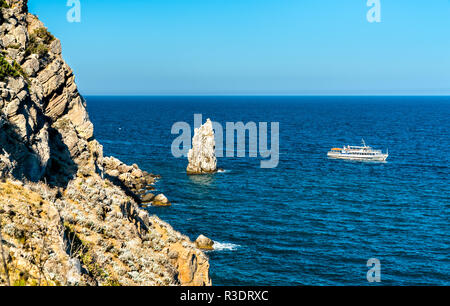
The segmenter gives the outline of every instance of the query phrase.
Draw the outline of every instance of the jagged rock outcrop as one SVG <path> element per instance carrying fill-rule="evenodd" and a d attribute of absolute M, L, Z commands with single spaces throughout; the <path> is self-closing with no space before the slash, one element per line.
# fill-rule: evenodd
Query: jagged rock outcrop
<path fill-rule="evenodd" d="M 116 158 L 112 157 L 106 157 L 102 159 L 102 165 L 104 172 L 104 174 L 117 181 L 134 194 L 140 194 L 145 193 L 150 190 L 154 190 L 153 184 L 159 176 L 151 174 L 145 171 L 143 171 L 135 164 L 129 166 L 125 164 Z"/>
<path fill-rule="evenodd" d="M 8 274 L 0 268 L 0 284 L 63 285 L 210 285 L 208 258 L 186 237 L 175 231 L 167 224 L 139 207 L 140 200 L 152 187 L 157 177 L 139 169 L 137 165 L 129 166 L 114 158 L 103 157 L 103 147 L 94 139 L 94 130 L 86 109 L 86 102 L 78 91 L 72 71 L 62 58 L 60 41 L 51 35 L 37 17 L 27 12 L 27 0 L 8 0 L 0 9 L 0 229 Z"/>
<path fill-rule="evenodd" d="M 111 180 L 115 181 L 125 189 L 138 203 L 147 205 L 160 206 L 170 206 L 171 204 L 165 195 L 161 194 L 155 195 L 149 191 L 156 189 L 153 186 L 159 176 L 143 171 L 135 164 L 129 166 L 123 163 L 119 160 L 113 157 L 104 157 L 102 163 L 104 174 Z"/>
<path fill-rule="evenodd" d="M 192 149 L 189 150 L 188 155 L 188 159 L 189 163 L 187 169 L 187 174 L 201 174 L 212 173 L 217 172 L 217 160 L 215 154 L 215 145 L 214 132 L 211 120 L 207 119 L 206 123 L 200 127 L 195 129 L 194 134 L 192 141 Z"/>

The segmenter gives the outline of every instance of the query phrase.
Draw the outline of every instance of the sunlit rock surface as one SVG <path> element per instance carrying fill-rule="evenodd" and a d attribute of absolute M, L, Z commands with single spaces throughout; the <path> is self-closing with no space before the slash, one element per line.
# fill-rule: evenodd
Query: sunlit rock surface
<path fill-rule="evenodd" d="M 217 161 L 215 153 L 215 145 L 214 132 L 211 120 L 207 119 L 206 123 L 199 128 L 195 128 L 194 136 L 192 140 L 192 149 L 189 150 L 188 155 L 188 159 L 189 163 L 187 169 L 187 174 L 200 174 L 213 173 L 217 171 Z"/>

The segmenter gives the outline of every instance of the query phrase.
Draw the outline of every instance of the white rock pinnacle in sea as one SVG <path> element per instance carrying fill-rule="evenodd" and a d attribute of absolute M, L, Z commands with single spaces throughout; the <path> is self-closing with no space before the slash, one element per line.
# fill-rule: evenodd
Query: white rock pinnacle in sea
<path fill-rule="evenodd" d="M 214 132 L 211 120 L 207 119 L 206 123 L 201 126 L 200 128 L 196 128 L 194 132 L 194 136 L 192 140 L 192 149 L 189 150 L 188 154 L 188 158 L 189 164 L 187 168 L 187 174 L 199 174 L 212 173 L 217 171 L 217 160 L 215 154 L 215 145 Z"/>

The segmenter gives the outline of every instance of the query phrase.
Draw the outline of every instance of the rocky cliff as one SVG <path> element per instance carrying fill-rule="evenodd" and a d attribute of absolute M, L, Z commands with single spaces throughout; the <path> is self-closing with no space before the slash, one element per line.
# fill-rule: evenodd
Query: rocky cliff
<path fill-rule="evenodd" d="M 0 235 L 0 284 L 39 285 L 210 285 L 208 258 L 186 237 L 175 231 L 166 223 L 139 207 L 143 194 L 152 189 L 156 177 L 142 170 L 136 165 L 128 166 L 113 158 L 103 156 L 102 146 L 95 140 L 93 127 L 86 110 L 86 103 L 78 91 L 72 71 L 62 58 L 60 41 L 51 34 L 37 17 L 28 13 L 27 0 L 0 0 Z"/>

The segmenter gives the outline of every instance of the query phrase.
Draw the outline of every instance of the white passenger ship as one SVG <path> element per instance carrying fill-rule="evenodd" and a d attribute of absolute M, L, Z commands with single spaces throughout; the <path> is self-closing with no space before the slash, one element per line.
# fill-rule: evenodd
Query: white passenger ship
<path fill-rule="evenodd" d="M 345 146 L 342 148 L 333 148 L 328 152 L 327 156 L 331 158 L 344 159 L 355 160 L 376 161 L 385 161 L 389 155 L 387 150 L 385 154 L 380 150 L 375 150 L 371 147 L 366 145 L 365 141 L 362 139 L 362 146 Z"/>

